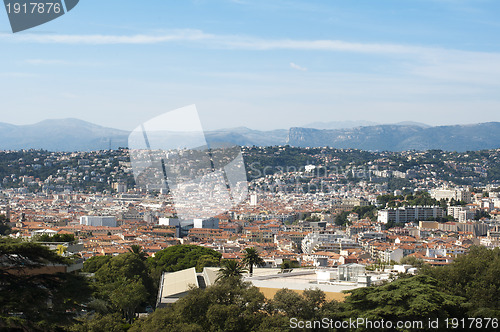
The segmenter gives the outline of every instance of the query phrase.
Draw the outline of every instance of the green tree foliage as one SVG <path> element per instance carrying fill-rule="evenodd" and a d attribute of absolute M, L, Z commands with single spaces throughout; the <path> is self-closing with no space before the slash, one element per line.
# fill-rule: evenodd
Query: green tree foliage
<path fill-rule="evenodd" d="M 0 235 L 7 235 L 11 234 L 12 230 L 11 228 L 8 224 L 9 220 L 7 219 L 5 215 L 0 215 Z"/>
<path fill-rule="evenodd" d="M 300 265 L 297 261 L 293 261 L 286 259 L 287 260 L 283 260 L 282 264 L 280 266 L 282 272 L 285 270 L 296 268 L 301 266 Z"/>
<path fill-rule="evenodd" d="M 405 196 L 399 195 L 400 196 L 388 195 L 382 195 L 377 197 L 377 202 L 383 206 L 381 207 L 392 208 L 403 206 L 440 206 L 445 203 L 436 200 L 432 198 L 428 192 L 421 191 L 414 194 L 410 194 Z"/>
<path fill-rule="evenodd" d="M 390 202 L 397 200 L 404 200 L 404 196 L 400 195 L 397 196 L 389 194 L 384 194 L 386 195 L 379 195 L 377 198 L 377 203 L 383 206 L 384 207 L 389 207 L 386 205 Z"/>
<path fill-rule="evenodd" d="M 43 235 L 38 235 L 34 237 L 34 240 L 38 242 L 74 242 L 75 238 L 74 234 L 56 234 L 52 235 L 46 234 L 41 234 Z"/>
<path fill-rule="evenodd" d="M 473 219 L 478 221 L 482 219 L 483 218 L 490 219 L 491 217 L 491 215 L 486 211 L 481 210 L 477 210 L 475 214 Z"/>
<path fill-rule="evenodd" d="M 177 245 L 175 246 L 171 246 L 156 253 L 154 257 L 148 258 L 147 263 L 151 271 L 154 280 L 158 280 L 163 272 L 173 272 L 197 266 L 199 260 L 206 261 L 206 256 L 212 256 L 216 260 L 220 260 L 221 254 L 211 249 L 193 245 Z"/>
<path fill-rule="evenodd" d="M 389 178 L 387 182 L 388 188 L 391 191 L 397 190 L 402 188 L 405 187 L 409 187 L 412 185 L 410 181 L 408 179 L 396 178 Z"/>
<path fill-rule="evenodd" d="M 135 315 L 135 311 L 139 305 L 147 300 L 148 296 L 148 292 L 146 288 L 139 278 L 136 280 L 125 280 L 118 285 L 110 294 L 110 299 L 113 305 L 120 309 L 125 319 L 129 322 L 131 322 Z"/>
<path fill-rule="evenodd" d="M 249 248 L 245 248 L 244 250 L 244 254 L 242 262 L 246 267 L 248 267 L 250 275 L 254 274 L 253 273 L 253 267 L 256 266 L 261 266 L 259 267 L 265 266 L 264 260 L 260 257 L 258 252 L 255 248 L 251 247 Z"/>
<path fill-rule="evenodd" d="M 139 255 L 130 252 L 113 257 L 103 264 L 100 267 L 95 273 L 95 279 L 94 283 L 95 291 L 95 298 L 105 301 L 105 307 L 111 308 L 115 312 L 120 312 L 123 318 L 130 322 L 135 316 L 136 309 L 141 305 L 154 304 L 157 291 L 155 288 L 146 265 Z M 95 265 L 102 264 L 98 260 Z"/>
<path fill-rule="evenodd" d="M 382 286 L 360 288 L 349 291 L 350 295 L 346 299 L 343 305 L 345 318 L 355 318 L 360 317 L 372 320 L 411 321 L 441 318 L 441 320 L 450 317 L 462 317 L 463 313 L 460 305 L 463 298 L 445 293 L 438 285 L 438 281 L 430 276 L 420 275 L 409 277 L 403 277 Z"/>
<path fill-rule="evenodd" d="M 215 267 L 220 266 L 220 259 L 215 257 L 211 255 L 202 255 L 198 260 L 196 266 L 196 271 L 198 272 L 202 272 L 204 267 Z"/>
<path fill-rule="evenodd" d="M 204 290 L 200 289 L 193 289 L 188 295 L 169 307 L 157 310 L 146 318 L 138 320 L 132 325 L 131 332 L 140 331 L 225 331 L 231 332 L 260 331 L 260 326 L 266 314 L 262 309 L 265 303 L 265 298 L 257 289 L 246 283 L 242 283 L 237 279 L 228 279 L 223 283 L 219 283 Z"/>
<path fill-rule="evenodd" d="M 338 215 L 337 216 L 335 220 L 336 225 L 342 226 L 347 224 L 348 222 L 347 218 L 350 213 L 357 213 L 360 219 L 370 218 L 370 219 L 374 220 L 376 216 L 375 214 L 376 208 L 374 205 L 370 205 L 366 206 L 358 206 L 353 209 L 349 211 L 344 211 L 342 212 Z"/>
<path fill-rule="evenodd" d="M 324 292 L 317 289 L 309 289 L 300 294 L 286 289 L 278 291 L 272 300 L 266 301 L 262 293 L 248 283 L 243 283 L 237 278 L 228 278 L 204 290 L 200 289 L 192 289 L 188 295 L 171 306 L 157 310 L 146 318 L 138 320 L 134 323 L 130 331 L 269 331 L 289 331 L 291 317 L 307 320 L 318 319 L 325 317 L 335 319 L 340 317 L 340 304 L 335 301 L 326 301 Z"/>
<path fill-rule="evenodd" d="M 467 204 L 468 203 L 462 200 L 456 200 L 453 198 L 452 198 L 449 203 L 449 206 L 466 206 Z"/>
<path fill-rule="evenodd" d="M 108 262 L 99 268 L 95 274 L 96 280 L 103 284 L 110 284 L 119 279 L 124 279 L 133 280 L 139 277 L 144 284 L 150 283 L 150 279 L 146 265 L 135 253 L 125 253 L 111 258 Z"/>
<path fill-rule="evenodd" d="M 472 246 L 468 254 L 460 256 L 450 265 L 442 267 L 430 268 L 424 268 L 420 273 L 437 279 L 440 287 L 448 292 L 465 298 L 464 305 L 467 311 L 469 317 L 496 317 L 500 318 L 500 276 L 500 248 L 496 248 L 492 250 L 485 247 Z"/>
<path fill-rule="evenodd" d="M 221 269 L 219 269 L 217 278 L 217 282 L 222 281 L 220 282 L 225 282 L 226 280 L 235 278 L 237 279 L 241 279 L 243 274 L 247 272 L 247 271 L 241 263 L 235 260 L 223 260 L 221 264 Z"/>
<path fill-rule="evenodd" d="M 414 256 L 405 256 L 400 260 L 400 264 L 407 264 L 417 268 L 421 268 L 424 266 L 425 262 L 421 259 L 418 258 Z"/>
<path fill-rule="evenodd" d="M 77 324 L 73 325 L 71 329 L 72 332 L 123 332 L 127 331 L 131 326 L 127 323 L 125 321 L 119 313 L 108 314 L 104 315 L 98 314 L 91 314 L 79 319 Z"/>
<path fill-rule="evenodd" d="M 294 317 L 303 320 L 321 320 L 321 318 L 326 317 L 333 318 L 338 315 L 338 304 L 334 300 L 331 304 L 327 300 L 324 292 L 318 289 L 307 289 L 301 294 L 288 289 L 280 289 L 275 295 L 273 299 L 268 302 L 268 312 L 272 315 L 280 315 L 284 314 L 290 318 Z M 332 309 L 335 308 L 333 313 Z"/>
<path fill-rule="evenodd" d="M 76 313 L 82 309 L 81 305 L 87 301 L 90 296 L 90 290 L 85 279 L 76 275 L 65 273 L 44 274 L 35 270 L 46 265 L 59 264 L 65 264 L 66 260 L 44 246 L 36 243 L 26 242 L 0 237 L 0 329 L 15 328 L 27 330 L 53 330 L 71 323 Z"/>
<path fill-rule="evenodd" d="M 98 270 L 104 265 L 111 259 L 111 256 L 93 256 L 84 262 L 84 264 L 83 271 L 86 272 L 90 273 L 94 273 Z"/>

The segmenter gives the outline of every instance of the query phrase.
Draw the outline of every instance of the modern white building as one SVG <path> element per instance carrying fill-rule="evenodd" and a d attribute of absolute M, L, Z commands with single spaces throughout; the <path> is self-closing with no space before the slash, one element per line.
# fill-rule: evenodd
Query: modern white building
<path fill-rule="evenodd" d="M 217 229 L 219 228 L 219 220 L 220 219 L 216 218 L 211 217 L 213 218 L 201 219 L 194 219 L 193 222 L 193 226 L 194 228 Z"/>
<path fill-rule="evenodd" d="M 176 227 L 180 225 L 180 222 L 178 218 L 159 218 L 159 225 L 170 226 L 176 226 Z"/>
<path fill-rule="evenodd" d="M 454 219 L 459 221 L 460 222 L 465 222 L 474 218 L 475 212 L 476 211 L 471 211 L 468 206 L 450 206 L 447 211 L 448 215 L 452 216 Z"/>
<path fill-rule="evenodd" d="M 94 226 L 96 226 L 117 227 L 117 221 L 115 216 L 84 216 L 80 217 L 80 223 L 81 225 Z"/>

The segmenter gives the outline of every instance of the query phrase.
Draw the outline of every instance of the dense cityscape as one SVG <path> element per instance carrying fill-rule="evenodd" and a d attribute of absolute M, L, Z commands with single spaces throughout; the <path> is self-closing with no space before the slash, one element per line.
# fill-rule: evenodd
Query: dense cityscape
<path fill-rule="evenodd" d="M 5 12 L 0 19 L 0 250 L 0 332 L 143 332 L 420 331 L 500 330 L 500 217 L 500 0 L 360 0 L 356 1 L 246 0 L 129 1 L 117 0 L 4 0 Z"/>
<path fill-rule="evenodd" d="M 68 320 L 52 321 L 37 309 L 25 308 L 13 298 L 3 298 L 2 326 L 37 330 L 65 328 L 98 331 L 97 325 L 106 323 L 123 330 L 150 330 L 152 322 L 145 317 L 157 315 L 165 307 L 176 310 L 192 287 L 208 291 L 212 287 L 224 287 L 220 271 L 233 269 L 247 284 L 238 284 L 243 291 L 256 287 L 263 295 L 261 306 L 288 296 L 307 302 L 316 291 L 324 303 L 321 307 L 346 306 L 362 288 L 380 290 L 388 283 L 402 282 L 407 278 L 436 277 L 436 268 L 454 267 L 457 258 L 461 265 L 466 257 L 485 254 L 480 248 L 491 250 L 500 247 L 500 150 L 471 151 L 462 153 L 440 151 L 372 152 L 350 149 L 277 147 L 242 147 L 249 188 L 247 199 L 222 214 L 208 218 L 180 219 L 177 214 L 174 202 L 168 190 L 148 190 L 136 187 L 132 167 L 127 149 L 67 153 L 32 150 L 0 152 L 2 259 L 17 277 L 64 274 L 79 279 L 89 296 L 63 304 Z M 476 311 L 469 309 L 469 317 L 491 317 L 499 314 L 494 302 Z M 23 256 L 15 251 L 33 244 L 47 251 L 46 257 Z M 271 312 L 257 323 L 285 329 L 292 325 L 282 322 Z M 440 307 L 431 314 L 443 319 L 456 317 Z M 4 284 L 14 287 L 10 272 L 6 271 Z M 338 308 L 332 314 L 341 322 L 346 320 Z M 43 282 L 34 281 L 29 292 L 40 288 Z M 43 301 L 49 312 L 56 307 Z M 48 298 L 56 297 L 47 285 Z M 453 310 L 465 310 L 458 302 Z M 287 314 L 290 318 L 309 317 Z M 437 285 L 433 291 L 445 291 Z M 12 258 L 23 257 L 20 262 Z M 53 258 L 48 252 L 57 253 Z"/>

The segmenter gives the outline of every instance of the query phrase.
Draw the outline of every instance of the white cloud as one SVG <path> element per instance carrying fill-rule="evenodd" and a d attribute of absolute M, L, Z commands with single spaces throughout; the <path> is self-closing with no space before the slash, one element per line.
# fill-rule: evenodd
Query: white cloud
<path fill-rule="evenodd" d="M 24 61 L 24 62 L 31 65 L 60 65 L 71 64 L 67 61 L 61 60 L 56 60 L 38 59 L 28 59 Z"/>
<path fill-rule="evenodd" d="M 115 35 L 76 35 L 54 34 L 0 34 L 0 40 L 15 42 L 21 42 L 51 44 L 129 44 L 158 44 L 172 42 L 187 42 L 210 43 L 207 45 L 217 48 L 225 48 L 255 50 L 296 50 L 339 51 L 365 53 L 395 53 L 400 54 L 417 53 L 431 49 L 429 48 L 395 44 L 363 43 L 357 43 L 338 40 L 303 40 L 281 39 L 267 39 L 245 36 L 221 35 L 208 34 L 200 30 L 188 29 L 183 29 L 157 34 Z"/>
<path fill-rule="evenodd" d="M 417 76 L 422 76 L 436 80 L 454 82 L 463 82 L 493 85 L 500 84 L 499 76 L 500 72 L 500 53 L 493 53 L 468 51 L 413 45 L 382 43 L 360 43 L 337 40 L 305 40 L 283 39 L 268 39 L 246 36 L 222 35 L 209 34 L 200 30 L 188 29 L 183 29 L 154 34 L 118 35 L 75 35 L 53 34 L 0 34 L 0 41 L 18 43 L 69 44 L 98 45 L 118 45 L 162 44 L 173 42 L 196 44 L 203 48 L 265 51 L 280 50 L 303 51 L 346 52 L 373 55 L 383 55 L 397 58 L 405 67 L 406 73 Z M 307 69 L 290 62 L 290 67 L 299 70 Z M 32 64 L 49 64 L 43 61 L 32 60 Z"/>
<path fill-rule="evenodd" d="M 297 70 L 302 71 L 307 71 L 307 68 L 303 67 L 300 66 L 292 62 L 290 62 L 290 67 Z"/>
<path fill-rule="evenodd" d="M 0 39 L 16 42 L 27 42 L 49 44 L 88 44 L 92 45 L 117 44 L 154 44 L 178 41 L 198 41 L 213 38 L 213 36 L 204 33 L 198 30 L 177 30 L 170 33 L 164 34 L 149 35 L 145 34 L 129 35 L 75 35 L 53 34 L 21 34 L 17 35 L 7 34 L 0 34 Z"/>

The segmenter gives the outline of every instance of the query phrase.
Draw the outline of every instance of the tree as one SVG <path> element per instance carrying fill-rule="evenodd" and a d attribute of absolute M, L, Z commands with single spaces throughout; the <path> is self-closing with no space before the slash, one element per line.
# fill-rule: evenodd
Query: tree
<path fill-rule="evenodd" d="M 68 261 L 46 247 L 32 242 L 22 242 L 18 240 L 6 238 L 0 238 L 0 295 L 0 329 L 49 330 L 57 329 L 69 324 L 77 312 L 81 310 L 83 305 L 90 297 L 90 291 L 86 279 L 69 273 L 43 273 L 39 268 L 49 265 L 64 265 Z M 12 313 L 22 313 L 21 317 L 15 317 Z"/>
<path fill-rule="evenodd" d="M 34 240 L 38 242 L 74 242 L 75 238 L 74 234 L 56 234 L 52 235 L 46 234 L 42 234 L 34 237 Z"/>
<path fill-rule="evenodd" d="M 478 221 L 482 219 L 483 218 L 489 219 L 491 218 L 490 214 L 486 211 L 482 210 L 477 210 L 473 219 Z"/>
<path fill-rule="evenodd" d="M 138 256 L 141 260 L 145 260 L 147 258 L 147 254 L 144 251 L 140 245 L 132 245 L 129 249 L 128 247 L 128 251 L 133 253 Z"/>
<path fill-rule="evenodd" d="M 91 314 L 79 319 L 77 324 L 73 325 L 70 330 L 74 332 L 123 332 L 127 331 L 130 326 L 125 321 L 119 313 L 107 314 L 103 315 L 98 313 L 96 314 Z"/>
<path fill-rule="evenodd" d="M 205 289 L 195 288 L 174 304 L 165 308 L 158 309 L 146 318 L 137 320 L 131 327 L 130 332 L 143 331 L 231 331 L 237 332 L 256 331 L 262 331 L 260 326 L 267 314 L 262 309 L 266 303 L 263 295 L 257 288 L 233 278 L 218 283 Z M 271 329 L 278 332 L 283 329 Z"/>
<path fill-rule="evenodd" d="M 284 259 L 280 267 L 282 273 L 285 270 L 295 268 L 300 266 L 297 261 L 292 261 L 288 259 Z"/>
<path fill-rule="evenodd" d="M 402 277 L 390 283 L 380 286 L 359 288 L 349 291 L 350 295 L 345 300 L 343 306 L 345 318 L 364 318 L 372 320 L 411 321 L 424 320 L 440 318 L 441 323 L 445 318 L 454 317 L 462 317 L 463 311 L 461 305 L 463 298 L 444 292 L 438 285 L 438 281 L 430 276 L 419 275 L 418 276 Z"/>
<path fill-rule="evenodd" d="M 133 318 L 136 308 L 141 305 L 152 304 L 155 302 L 157 292 L 152 281 L 145 263 L 137 254 L 130 252 L 113 257 L 95 272 L 95 280 L 94 285 L 96 289 L 95 296 L 97 298 L 106 301 L 109 307 L 121 312 L 124 318 L 129 321 Z"/>
<path fill-rule="evenodd" d="M 97 281 L 103 284 L 111 284 L 119 280 L 125 279 L 132 280 L 139 278 L 145 285 L 151 282 L 146 265 L 136 254 L 130 252 L 112 257 L 107 263 L 103 265 L 96 271 L 95 276 Z"/>
<path fill-rule="evenodd" d="M 223 260 L 221 264 L 222 266 L 220 270 L 219 268 L 217 280 L 215 281 L 220 282 L 227 281 L 227 280 L 232 278 L 241 279 L 242 275 L 248 271 L 237 261 L 235 260 Z"/>
<path fill-rule="evenodd" d="M 244 252 L 244 256 L 242 261 L 244 265 L 248 267 L 250 275 L 254 274 L 253 273 L 253 267 L 254 265 L 259 266 L 265 266 L 265 262 L 264 261 L 259 255 L 256 249 L 252 247 L 248 248 L 245 248 Z"/>
<path fill-rule="evenodd" d="M 289 317 L 306 318 L 303 312 L 304 310 L 304 298 L 299 294 L 291 290 L 285 288 L 277 291 L 273 298 L 269 303 L 269 307 L 272 313 L 276 314 L 283 313 Z"/>
<path fill-rule="evenodd" d="M 335 224 L 339 226 L 343 226 L 343 225 L 347 224 L 348 221 L 347 218 L 350 212 L 346 211 L 342 211 L 340 214 L 335 217 Z"/>
<path fill-rule="evenodd" d="M 467 254 L 457 257 L 452 264 L 442 267 L 430 267 L 426 266 L 421 270 L 420 274 L 431 277 L 438 280 L 438 285 L 447 292 L 464 298 L 463 304 L 466 309 L 469 317 L 495 317 L 500 318 L 500 278 L 497 277 L 500 275 L 500 248 L 490 249 L 480 246 L 472 246 Z"/>
<path fill-rule="evenodd" d="M 421 259 L 414 256 L 405 256 L 400 260 L 400 264 L 407 264 L 417 268 L 421 268 L 424 266 L 425 262 Z"/>
<path fill-rule="evenodd" d="M 94 273 L 98 270 L 104 265 L 111 259 L 111 256 L 93 256 L 84 262 L 84 264 L 83 271 L 86 272 L 90 273 Z"/>
<path fill-rule="evenodd" d="M 135 312 L 138 306 L 142 303 L 147 300 L 148 296 L 148 292 L 146 288 L 143 284 L 140 279 L 132 280 L 123 279 L 125 280 L 120 281 L 119 285 L 111 292 L 110 297 L 111 302 L 118 308 L 120 309 L 123 314 L 123 317 L 130 323 L 135 316 Z"/>
<path fill-rule="evenodd" d="M 11 234 L 12 230 L 10 226 L 8 224 L 8 220 L 5 215 L 0 215 L 0 235 L 7 235 Z"/>
<path fill-rule="evenodd" d="M 216 260 L 220 260 L 221 254 L 211 249 L 194 245 L 175 245 L 162 250 L 156 253 L 154 257 L 148 258 L 146 262 L 151 272 L 151 276 L 155 282 L 160 279 L 162 272 L 173 272 L 197 266 L 199 259 L 206 260 L 206 257 L 202 258 L 204 256 L 212 256 Z"/>
<path fill-rule="evenodd" d="M 198 260 L 196 266 L 196 271 L 198 272 L 202 272 L 204 267 L 215 267 L 220 266 L 220 259 L 217 258 L 211 255 L 202 255 Z"/>
<path fill-rule="evenodd" d="M 287 289 L 282 289 L 277 291 L 272 300 L 269 300 L 266 309 L 269 316 L 264 319 L 261 326 L 266 328 L 270 331 L 278 331 L 287 330 L 290 325 L 290 319 L 294 318 L 305 321 L 320 321 L 327 316 L 330 319 L 337 320 L 341 320 L 341 305 L 337 301 L 326 301 L 326 295 L 323 291 L 317 289 L 307 289 L 300 293 Z M 307 331 L 323 331 L 324 329 L 316 328 L 312 328 Z"/>

